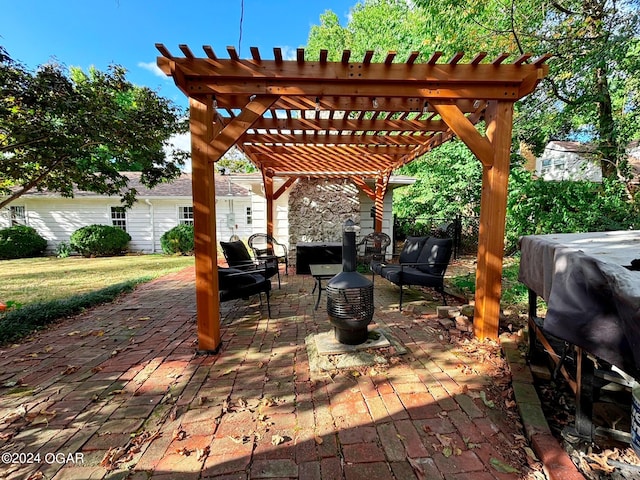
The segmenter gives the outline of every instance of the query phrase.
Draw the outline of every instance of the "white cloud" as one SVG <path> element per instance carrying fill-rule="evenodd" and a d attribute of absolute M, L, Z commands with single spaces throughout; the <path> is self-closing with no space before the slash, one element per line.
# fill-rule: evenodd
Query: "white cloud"
<path fill-rule="evenodd" d="M 297 57 L 297 49 L 293 47 L 287 46 L 283 46 L 281 47 L 283 59 L 286 60 L 295 60 Z"/>
<path fill-rule="evenodd" d="M 175 135 L 169 138 L 169 142 L 172 147 L 191 152 L 191 140 L 190 133 L 184 133 L 186 134 Z M 191 172 L 192 169 L 191 160 L 189 158 L 181 169 L 186 172 Z M 170 147 L 165 147 L 165 154 L 170 156 Z"/>
<path fill-rule="evenodd" d="M 155 75 L 163 78 L 167 80 L 171 78 L 169 77 L 159 68 L 155 62 L 147 62 L 149 63 L 142 62 L 138 62 L 137 66 L 149 71 Z"/>

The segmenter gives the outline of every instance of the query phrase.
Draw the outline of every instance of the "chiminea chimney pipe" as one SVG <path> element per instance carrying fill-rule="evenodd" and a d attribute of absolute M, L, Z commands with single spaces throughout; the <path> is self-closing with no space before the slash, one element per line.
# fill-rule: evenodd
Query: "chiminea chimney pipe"
<path fill-rule="evenodd" d="M 343 272 L 356 272 L 356 262 L 357 258 L 356 249 L 356 231 L 355 223 L 349 218 L 344 225 L 342 253 L 343 263 Z"/>

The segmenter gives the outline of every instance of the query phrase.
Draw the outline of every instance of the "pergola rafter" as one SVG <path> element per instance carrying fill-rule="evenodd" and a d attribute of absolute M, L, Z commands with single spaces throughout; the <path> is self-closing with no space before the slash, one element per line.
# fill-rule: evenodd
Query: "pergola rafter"
<path fill-rule="evenodd" d="M 241 149 L 262 172 L 267 202 L 267 231 L 273 231 L 273 201 L 301 177 L 349 177 L 376 205 L 375 230 L 382 227 L 382 203 L 392 171 L 456 136 L 460 138 L 484 165 L 476 290 L 475 335 L 481 337 L 497 337 L 509 160 L 514 102 L 531 92 L 548 71 L 547 55 L 532 60 L 528 53 L 506 64 L 509 55 L 505 54 L 488 61 L 484 53 L 477 54 L 469 63 L 460 63 L 465 55 L 460 52 L 444 63 L 440 62 L 442 54 L 437 52 L 424 62 L 419 62 L 420 53 L 414 52 L 403 62 L 396 62 L 396 54 L 390 51 L 382 63 L 372 63 L 373 51 L 367 51 L 361 61 L 353 61 L 350 50 L 344 51 L 339 62 L 330 62 L 324 49 L 314 61 L 305 58 L 305 49 L 298 49 L 294 60 L 285 60 L 280 49 L 273 49 L 273 59 L 266 59 L 256 47 L 250 48 L 251 58 L 241 59 L 234 47 L 227 47 L 226 58 L 219 57 L 210 46 L 203 46 L 204 57 L 196 57 L 187 45 L 179 45 L 183 57 L 174 57 L 164 45 L 156 44 L 161 55 L 157 60 L 158 65 L 190 99 L 191 119 L 198 315 L 198 337 L 201 350 L 216 350 L 220 343 L 215 233 L 214 164 L 234 145 Z M 486 135 L 481 134 L 474 126 L 482 120 L 486 125 Z M 276 189 L 275 179 L 283 183 Z"/>

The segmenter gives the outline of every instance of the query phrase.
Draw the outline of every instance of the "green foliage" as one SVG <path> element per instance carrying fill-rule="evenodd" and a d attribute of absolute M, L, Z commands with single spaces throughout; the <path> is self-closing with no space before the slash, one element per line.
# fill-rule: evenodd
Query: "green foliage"
<path fill-rule="evenodd" d="M 57 245 L 56 250 L 56 254 L 57 258 L 68 258 L 71 254 L 72 250 L 70 245 L 66 242 L 61 242 Z"/>
<path fill-rule="evenodd" d="M 137 284 L 147 281 L 145 277 L 111 286 L 91 293 L 75 296 L 62 300 L 57 300 L 46 302 L 31 303 L 20 308 L 9 310 L 0 315 L 0 344 L 15 341 L 37 330 L 60 318 L 80 312 L 84 309 L 114 300 L 120 294 L 132 291 Z"/>
<path fill-rule="evenodd" d="M 108 256 L 119 255 L 126 251 L 127 244 L 131 240 L 131 236 L 123 230 L 114 226 L 94 224 L 80 228 L 73 233 L 70 238 L 70 245 L 76 251 L 86 257 L 97 256 Z"/>
<path fill-rule="evenodd" d="M 47 242 L 44 238 L 40 236 L 34 228 L 26 226 L 19 225 L 0 230 L 0 259 L 9 259 L 33 257 L 41 255 L 45 250 L 47 246 Z"/>
<path fill-rule="evenodd" d="M 398 61 L 404 61 L 412 51 L 425 51 L 431 47 L 428 39 L 432 37 L 425 32 L 427 20 L 423 10 L 414 8 L 406 0 L 369 0 L 355 4 L 351 11 L 348 25 L 342 27 L 336 14 L 328 9 L 320 18 L 320 25 L 312 25 L 305 51 L 310 59 L 318 58 L 321 49 L 328 50 L 330 61 L 340 61 L 344 49 L 351 50 L 352 58 L 362 58 L 367 50 L 374 50 L 373 61 L 383 61 L 389 51 L 396 51 Z"/>
<path fill-rule="evenodd" d="M 419 217 L 423 219 L 453 219 L 458 215 L 473 216 L 479 214 L 481 187 L 481 164 L 461 141 L 455 140 L 445 144 L 399 170 L 398 173 L 415 177 L 417 183 L 394 191 L 393 210 L 397 217 L 415 219 Z"/>
<path fill-rule="evenodd" d="M 236 148 L 233 148 L 222 157 L 215 165 L 216 172 L 223 174 L 234 173 L 252 173 L 258 171 L 255 166 L 241 151 Z"/>
<path fill-rule="evenodd" d="M 637 204 L 628 200 L 624 184 L 615 180 L 605 179 L 602 184 L 586 181 L 548 181 L 532 178 L 530 172 L 517 168 L 511 172 L 507 211 L 507 233 L 506 244 L 507 252 L 516 251 L 518 238 L 523 235 L 635 229 L 640 227 L 640 211 Z"/>
<path fill-rule="evenodd" d="M 160 239 L 162 249 L 165 254 L 169 254 L 192 255 L 194 252 L 194 229 L 193 225 L 181 224 L 164 233 Z"/>
<path fill-rule="evenodd" d="M 32 72 L 0 52 L 0 177 L 0 186 L 8 196 L 0 202 L 0 208 L 27 192 L 34 189 L 60 193 L 64 196 L 73 197 L 75 188 L 100 194 L 120 196 L 128 207 L 134 202 L 137 191 L 127 186 L 128 179 L 119 172 L 135 170 L 142 172 L 141 182 L 150 188 L 163 181 L 174 179 L 181 174 L 180 167 L 189 154 L 175 148 L 168 154 L 170 136 L 188 131 L 182 110 L 146 87 L 139 87 L 126 80 L 126 70 L 119 66 L 111 66 L 105 73 L 91 68 L 87 74 L 76 68 L 67 73 L 62 66 L 55 64 L 44 65 Z M 12 185 L 18 188 L 7 190 Z"/>

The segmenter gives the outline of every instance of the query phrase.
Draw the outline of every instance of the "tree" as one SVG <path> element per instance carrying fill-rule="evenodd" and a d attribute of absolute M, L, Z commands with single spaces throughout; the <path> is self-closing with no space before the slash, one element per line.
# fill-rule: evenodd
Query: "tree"
<path fill-rule="evenodd" d="M 340 61 L 344 49 L 351 50 L 353 58 L 362 58 L 367 50 L 375 50 L 371 61 L 383 61 L 389 51 L 395 51 L 399 61 L 404 61 L 412 51 L 424 51 L 428 48 L 430 35 L 425 35 L 427 20 L 423 10 L 415 8 L 407 0 L 368 0 L 355 4 L 350 13 L 350 20 L 346 27 L 340 26 L 338 16 L 330 9 L 320 16 L 320 25 L 312 25 L 305 50 L 310 59 L 317 58 L 321 49 L 327 49 L 329 61 Z"/>
<path fill-rule="evenodd" d="M 535 92 L 518 105 L 514 136 L 533 145 L 538 153 L 550 139 L 590 140 L 597 143 L 604 176 L 623 180 L 626 173 L 624 158 L 629 141 L 640 137 L 638 79 L 640 72 L 640 17 L 638 0 L 455 0 L 440 2 L 429 0 L 416 0 L 416 4 L 425 8 L 438 30 L 453 38 L 455 45 L 463 50 L 482 48 L 493 54 L 501 51 L 518 55 L 528 52 L 536 54 L 550 53 L 554 56 L 550 64 L 550 73 Z"/>
<path fill-rule="evenodd" d="M 235 147 L 232 147 L 215 165 L 216 171 L 224 175 L 231 173 L 253 173 L 257 171 L 257 169 L 253 163 L 244 155 L 244 153 Z"/>
<path fill-rule="evenodd" d="M 460 140 L 453 140 L 428 153 L 422 157 L 402 167 L 398 173 L 415 177 L 417 182 L 408 188 L 397 189 L 394 195 L 394 213 L 402 218 L 413 219 L 423 216 L 442 219 L 451 219 L 459 215 L 474 216 L 479 214 L 480 204 L 482 167 L 480 163 Z"/>
<path fill-rule="evenodd" d="M 125 68 L 113 65 L 105 73 L 92 68 L 87 74 L 76 68 L 66 73 L 62 66 L 54 63 L 42 65 L 33 73 L 14 60 L 0 46 L 0 192 L 8 196 L 0 202 L 0 209 L 32 189 L 56 192 L 68 197 L 73 197 L 74 188 L 109 195 L 119 195 L 126 206 L 131 206 L 137 193 L 119 171 L 142 171 L 141 181 L 149 187 L 178 177 L 188 153 L 174 148 L 169 156 L 165 152 L 170 136 L 188 131 L 188 126 L 180 109 L 148 88 L 135 86 L 126 80 Z"/>

